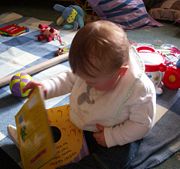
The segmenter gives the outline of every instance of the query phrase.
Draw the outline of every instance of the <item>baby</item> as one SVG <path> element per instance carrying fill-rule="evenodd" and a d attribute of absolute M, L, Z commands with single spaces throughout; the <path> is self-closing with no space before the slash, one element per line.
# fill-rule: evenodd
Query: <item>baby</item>
<path fill-rule="evenodd" d="M 84 135 L 90 152 L 91 153 L 78 162 L 69 164 L 59 168 L 64 169 L 127 169 L 131 168 L 131 162 L 136 156 L 141 140 L 149 131 L 153 126 L 156 109 L 156 95 L 154 87 L 151 81 L 146 75 L 144 71 L 144 66 L 141 60 L 134 50 L 130 46 L 126 34 L 122 28 L 109 21 L 100 20 L 95 22 L 89 23 L 79 30 L 72 41 L 69 54 L 69 62 L 72 70 L 61 73 L 57 76 L 41 82 L 32 81 L 28 83 L 24 90 L 33 89 L 37 86 L 42 87 L 46 99 L 70 93 L 70 119 L 80 129 L 84 130 Z"/>

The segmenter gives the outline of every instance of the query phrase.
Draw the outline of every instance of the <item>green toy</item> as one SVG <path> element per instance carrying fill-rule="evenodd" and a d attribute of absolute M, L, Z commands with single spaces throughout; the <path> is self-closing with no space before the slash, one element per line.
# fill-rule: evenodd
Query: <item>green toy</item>
<path fill-rule="evenodd" d="M 77 30 L 78 28 L 82 28 L 84 25 L 84 16 L 85 14 L 83 10 L 80 6 L 76 5 L 71 5 L 67 7 L 61 6 L 63 5 L 55 4 L 53 8 L 57 11 L 61 13 L 61 16 L 57 19 L 56 23 L 58 24 L 56 25 L 62 26 L 63 29 L 67 30 L 74 29 L 72 30 Z"/>

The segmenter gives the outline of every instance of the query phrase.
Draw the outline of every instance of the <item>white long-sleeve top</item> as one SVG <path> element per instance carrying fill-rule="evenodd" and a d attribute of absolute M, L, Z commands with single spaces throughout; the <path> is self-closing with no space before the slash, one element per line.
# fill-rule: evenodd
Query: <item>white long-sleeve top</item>
<path fill-rule="evenodd" d="M 146 76 L 144 72 L 144 68 L 143 64 L 140 59 L 137 55 L 134 50 L 130 49 L 130 58 L 129 67 L 127 71 L 113 90 L 107 91 L 99 91 L 93 88 L 88 86 L 84 80 L 79 77 L 75 75 L 70 71 L 66 71 L 51 79 L 44 81 L 43 82 L 47 90 L 47 98 L 50 98 L 69 93 L 71 93 L 70 98 L 70 118 L 73 123 L 78 127 L 84 130 L 96 131 L 96 124 L 99 124 L 105 127 L 104 132 L 105 140 L 108 147 L 111 147 L 117 145 L 123 145 L 136 140 L 143 138 L 152 127 L 154 124 L 154 120 L 156 109 L 156 96 L 154 86 L 150 79 Z"/>

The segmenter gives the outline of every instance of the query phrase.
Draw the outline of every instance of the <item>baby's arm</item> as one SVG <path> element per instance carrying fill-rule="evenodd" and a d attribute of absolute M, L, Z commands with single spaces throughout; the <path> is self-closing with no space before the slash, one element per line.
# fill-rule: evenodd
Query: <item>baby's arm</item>
<path fill-rule="evenodd" d="M 24 92 L 29 89 L 31 89 L 31 93 L 33 91 L 35 87 L 40 87 L 44 94 L 45 99 L 47 99 L 58 96 L 66 94 L 71 92 L 73 86 L 76 78 L 76 76 L 69 70 L 70 71 L 63 72 L 56 76 L 46 80 L 40 82 L 36 81 L 30 81 L 23 89 Z"/>
<path fill-rule="evenodd" d="M 154 124 L 155 106 L 156 108 L 155 102 L 155 98 L 151 98 L 154 96 L 152 95 L 153 96 L 148 96 L 139 98 L 139 100 L 137 100 L 136 104 L 130 106 L 129 109 L 129 119 L 120 124 L 113 127 L 108 128 L 104 128 L 104 133 L 107 146 L 110 147 L 117 145 L 122 145 L 141 139 L 145 136 L 152 127 Z"/>
<path fill-rule="evenodd" d="M 42 81 L 42 83 L 44 87 L 46 90 L 46 99 L 53 98 L 51 97 L 56 97 L 62 95 L 70 93 L 72 89 L 76 79 L 76 76 L 69 70 L 70 71 L 63 72 L 56 76 L 46 80 Z"/>

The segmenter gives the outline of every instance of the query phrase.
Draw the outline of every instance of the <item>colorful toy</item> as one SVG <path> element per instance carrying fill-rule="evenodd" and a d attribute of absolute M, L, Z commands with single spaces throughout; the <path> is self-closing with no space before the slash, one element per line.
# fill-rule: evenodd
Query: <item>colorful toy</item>
<path fill-rule="evenodd" d="M 0 34 L 6 36 L 17 36 L 25 32 L 27 32 L 30 30 L 28 28 L 23 26 L 19 26 L 16 24 L 10 24 L 12 25 L 8 25 L 0 28 Z"/>
<path fill-rule="evenodd" d="M 169 59 L 159 52 L 154 49 L 153 47 L 145 46 L 139 46 L 141 47 L 137 47 L 136 49 L 138 53 L 143 60 L 145 64 L 145 69 L 146 73 L 150 79 L 151 79 L 155 86 L 156 91 L 157 92 L 155 93 L 159 95 L 163 93 L 162 87 L 163 84 L 170 89 L 176 89 L 180 88 L 180 69 L 177 59 L 173 64 L 172 60 L 174 60 L 174 58 Z"/>
<path fill-rule="evenodd" d="M 49 26 L 45 24 L 39 24 L 39 28 L 41 33 L 37 36 L 37 37 L 39 41 L 43 41 L 45 40 L 49 42 L 56 39 L 61 43 L 59 44 L 62 44 L 62 40 L 60 36 L 60 32 L 52 27 Z"/>
<path fill-rule="evenodd" d="M 167 67 L 163 78 L 163 82 L 165 86 L 171 89 L 176 89 L 180 88 L 180 50 L 175 47 L 172 47 L 170 53 L 171 54 L 166 55 L 166 63 Z"/>
<path fill-rule="evenodd" d="M 70 51 L 69 50 L 67 47 L 60 48 L 62 47 L 58 48 L 59 49 L 55 52 L 55 56 L 58 56 L 66 53 Z"/>
<path fill-rule="evenodd" d="M 55 4 L 53 8 L 57 11 L 61 13 L 61 16 L 57 19 L 56 23 L 58 24 L 56 25 L 62 26 L 63 29 L 67 30 L 74 29 L 72 30 L 77 30 L 78 28 L 82 28 L 84 25 L 84 15 L 85 15 L 83 10 L 80 6 L 76 5 L 71 5 L 67 7 L 61 6 L 63 5 Z"/>
<path fill-rule="evenodd" d="M 170 89 L 176 89 L 180 88 L 180 66 L 179 68 L 175 66 L 171 66 L 173 67 L 167 67 L 167 68 L 164 75 L 163 79 L 164 85 Z"/>
<path fill-rule="evenodd" d="M 23 89 L 26 85 L 26 84 L 32 80 L 32 77 L 26 73 L 18 73 L 16 74 L 11 78 L 10 82 L 9 86 L 10 84 L 10 89 L 13 95 L 19 97 L 25 97 L 29 95 L 30 90 L 28 90 L 25 92 L 22 91 Z"/>

